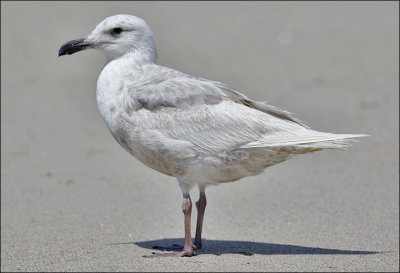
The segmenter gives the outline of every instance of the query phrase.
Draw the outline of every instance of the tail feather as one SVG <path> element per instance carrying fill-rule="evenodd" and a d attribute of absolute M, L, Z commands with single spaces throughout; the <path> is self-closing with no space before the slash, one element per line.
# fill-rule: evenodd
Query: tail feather
<path fill-rule="evenodd" d="M 361 134 L 337 134 L 325 133 L 314 131 L 308 130 L 306 134 L 301 134 L 297 135 L 293 134 L 275 134 L 267 136 L 257 141 L 243 145 L 241 148 L 257 148 L 266 147 L 289 146 L 300 146 L 305 148 L 326 149 L 346 149 L 351 146 L 351 142 L 356 140 L 353 138 L 365 137 L 369 135 Z"/>

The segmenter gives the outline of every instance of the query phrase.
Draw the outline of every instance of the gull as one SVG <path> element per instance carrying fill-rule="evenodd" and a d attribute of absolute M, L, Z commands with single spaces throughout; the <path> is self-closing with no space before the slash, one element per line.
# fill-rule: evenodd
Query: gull
<path fill-rule="evenodd" d="M 222 83 L 192 76 L 170 68 L 157 65 L 157 50 L 150 27 L 143 19 L 130 15 L 120 14 L 106 18 L 85 38 L 69 41 L 63 44 L 59 50 L 59 56 L 73 54 L 84 49 L 95 48 L 103 52 L 107 60 L 97 80 L 96 97 L 99 111 L 113 137 L 128 152 L 146 165 L 164 174 L 176 177 L 183 196 L 183 206 L 185 236 L 183 250 L 176 252 L 159 253 L 152 256 L 172 256 L 189 257 L 194 255 L 194 250 L 202 248 L 201 237 L 206 201 L 205 189 L 209 185 L 235 181 L 248 176 L 258 175 L 266 168 L 289 159 L 294 155 L 318 151 L 324 149 L 345 149 L 350 146 L 351 138 L 366 136 L 361 134 L 333 134 L 312 130 L 302 121 L 294 117 L 291 113 L 270 105 L 265 102 L 255 101 Z M 197 222 L 194 243 L 191 237 L 191 218 L 192 204 L 189 192 L 196 184 L 199 189 L 199 199 L 196 203 L 197 211 Z"/>

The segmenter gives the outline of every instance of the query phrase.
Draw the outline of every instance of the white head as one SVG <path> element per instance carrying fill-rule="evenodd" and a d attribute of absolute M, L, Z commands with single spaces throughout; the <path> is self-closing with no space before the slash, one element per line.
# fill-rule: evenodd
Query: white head
<path fill-rule="evenodd" d="M 105 54 L 107 62 L 128 54 L 133 55 L 138 62 L 147 63 L 155 63 L 157 58 L 157 52 L 151 29 L 144 20 L 138 17 L 130 15 L 124 15 L 120 14 L 106 18 L 85 38 L 66 42 L 60 49 L 59 56 L 74 53 L 89 48 L 96 48 L 101 50 Z"/>

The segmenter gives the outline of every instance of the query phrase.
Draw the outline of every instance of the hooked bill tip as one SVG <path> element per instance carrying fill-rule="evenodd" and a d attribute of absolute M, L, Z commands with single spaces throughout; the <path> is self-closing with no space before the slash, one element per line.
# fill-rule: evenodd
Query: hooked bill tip
<path fill-rule="evenodd" d="M 93 45 L 84 41 L 85 39 L 82 38 L 80 39 L 68 41 L 61 46 L 59 50 L 58 55 L 59 57 L 65 55 L 70 55 L 82 50 L 83 50 Z"/>

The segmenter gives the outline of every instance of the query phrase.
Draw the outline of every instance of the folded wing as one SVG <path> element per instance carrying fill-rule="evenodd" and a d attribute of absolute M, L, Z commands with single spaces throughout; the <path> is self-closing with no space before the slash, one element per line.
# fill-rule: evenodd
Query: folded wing
<path fill-rule="evenodd" d="M 127 117 L 144 131 L 156 131 L 163 136 L 162 140 L 169 139 L 184 144 L 186 150 L 189 146 L 193 151 L 193 155 L 204 155 L 239 149 L 247 149 L 283 145 L 304 145 L 321 141 L 325 143 L 323 148 L 330 148 L 325 144 L 335 140 L 356 136 L 352 135 L 337 135 L 312 131 L 301 121 L 293 117 L 290 113 L 264 103 L 253 101 L 242 94 L 218 82 L 192 77 L 177 71 L 157 66 L 148 68 L 155 70 L 144 74 L 149 76 L 131 87 L 130 97 L 138 106 L 136 112 Z M 169 149 L 175 148 L 179 150 L 179 145 L 169 145 Z"/>

